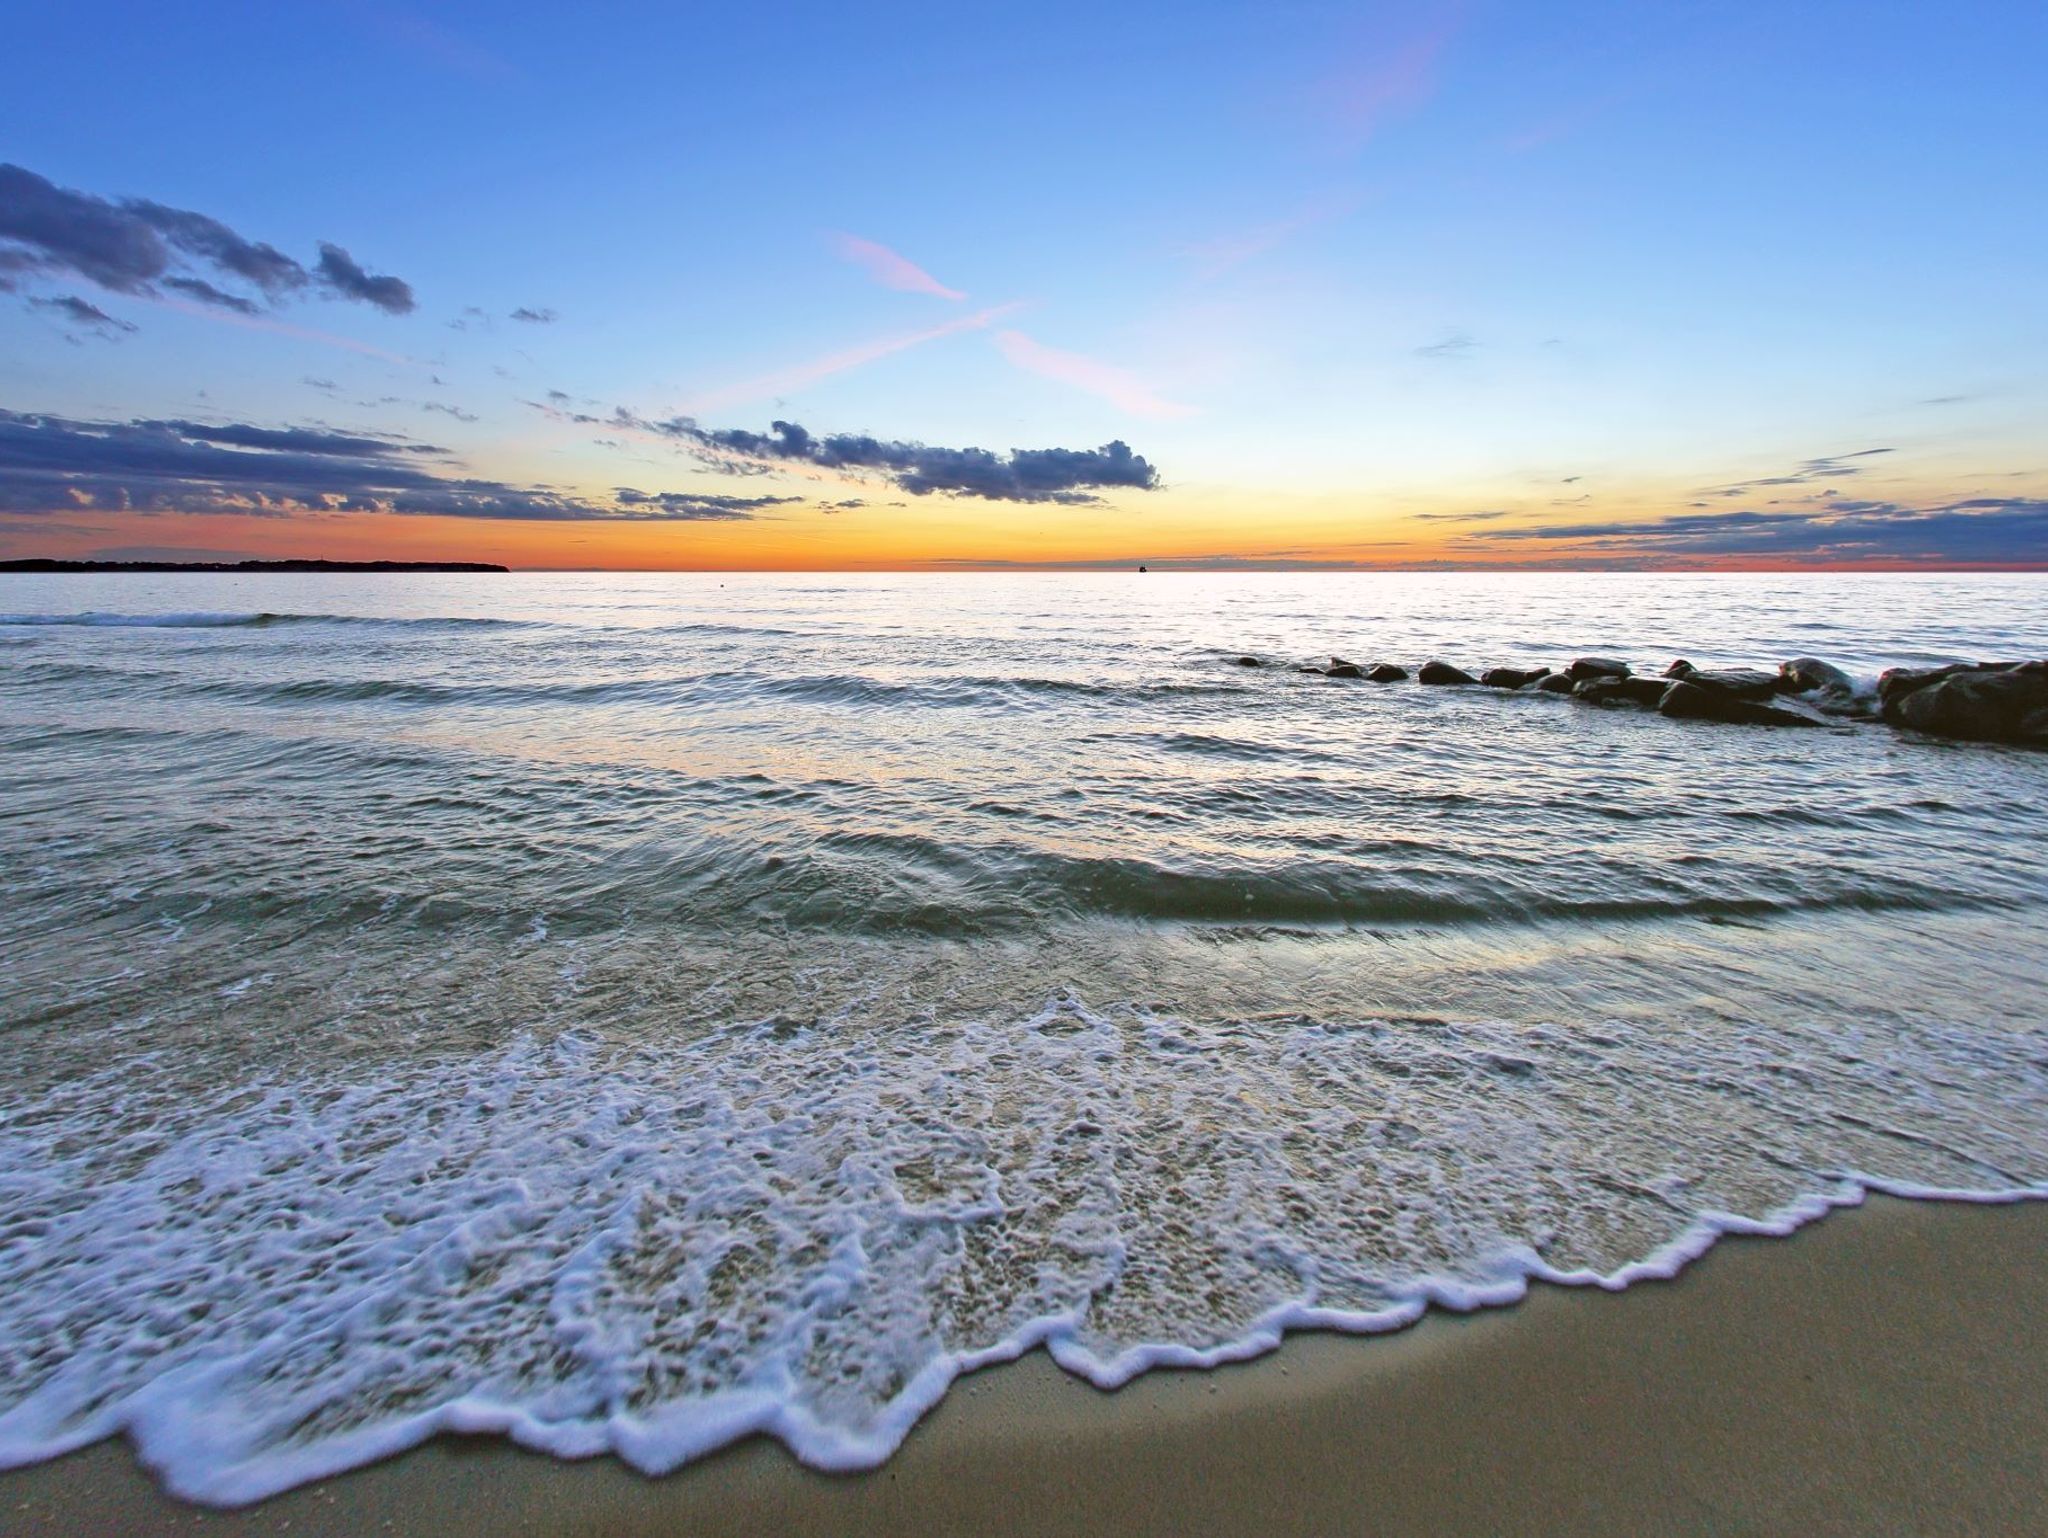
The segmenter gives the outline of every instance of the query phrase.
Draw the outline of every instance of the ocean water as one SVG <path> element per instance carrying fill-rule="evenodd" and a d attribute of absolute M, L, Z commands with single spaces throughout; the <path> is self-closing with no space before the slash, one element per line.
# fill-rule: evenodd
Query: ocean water
<path fill-rule="evenodd" d="M 125 1433 L 173 1491 L 241 1503 L 455 1428 L 661 1471 L 755 1431 L 830 1469 L 880 1462 L 960 1372 L 1040 1346 L 1095 1383 L 1257 1354 L 1291 1328 L 1375 1329 L 1520 1296 L 1533 1277 L 1614 1286 L 1670 1273 L 1726 1231 L 1783 1231 L 1870 1190 L 2004 1200 L 2048 1194 L 2048 754 L 1934 742 L 1865 723 L 1798 732 L 1668 721 L 1541 696 L 1330 680 L 1293 670 L 1324 657 L 1531 665 L 1600 652 L 1653 668 L 1825 658 L 1866 679 L 1888 664 L 2048 654 L 2048 579 L 2030 576 L 1140 575 L 0 577 L 0 1467 Z"/>

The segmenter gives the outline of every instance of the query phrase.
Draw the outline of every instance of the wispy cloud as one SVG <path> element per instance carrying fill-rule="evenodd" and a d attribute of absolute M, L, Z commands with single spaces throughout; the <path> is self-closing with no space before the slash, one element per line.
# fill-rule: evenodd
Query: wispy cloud
<path fill-rule="evenodd" d="M 1194 277 L 1200 281 L 1210 281 L 1251 260 L 1276 249 L 1309 230 L 1355 211 L 1363 200 L 1360 192 L 1348 191 L 1316 200 L 1295 214 L 1203 241 L 1186 248 L 1195 263 Z"/>
<path fill-rule="evenodd" d="M 97 306 L 74 294 L 46 298 L 34 298 L 29 301 L 31 306 L 60 317 L 70 324 L 97 335 L 111 339 L 121 334 L 134 332 L 137 328 L 133 323 L 111 316 Z"/>
<path fill-rule="evenodd" d="M 1437 513 L 1419 513 L 1411 515 L 1414 520 L 1429 522 L 1469 523 L 1494 522 L 1511 516 L 1507 510 L 1483 510 L 1481 511 Z"/>
<path fill-rule="evenodd" d="M 734 406 L 793 394 L 828 378 L 956 333 L 985 328 L 1021 307 L 1017 301 L 958 316 L 934 327 L 882 337 L 755 377 L 698 392 L 677 405 L 677 411 L 684 415 L 708 414 Z"/>
<path fill-rule="evenodd" d="M 516 83 L 524 77 L 518 67 L 499 54 L 468 37 L 416 11 L 389 6 L 371 14 L 372 23 L 390 39 L 402 47 L 451 71 L 494 83 Z"/>
<path fill-rule="evenodd" d="M 1863 474 L 1867 467 L 1851 462 L 1894 453 L 1891 447 L 1876 447 L 1843 454 L 1816 457 L 1800 462 L 1794 469 L 1782 474 L 1756 478 L 1702 489 L 1698 494 L 1726 497 L 1741 497 L 1761 488 L 1794 486 L 1819 481 L 1847 478 Z"/>
<path fill-rule="evenodd" d="M 1439 62 L 1464 22 L 1461 5 L 1443 6 L 1417 30 L 1392 45 L 1374 48 L 1361 63 L 1329 75 L 1315 94 L 1323 102 L 1337 134 L 1340 148 L 1348 152 L 1361 149 L 1386 122 L 1423 106 L 1437 91 Z"/>
<path fill-rule="evenodd" d="M 247 313 L 195 303 L 168 295 L 143 296 L 147 302 L 188 315 L 238 327 L 309 341 L 408 367 L 418 366 L 417 360 L 355 339 L 281 320 L 264 313 Z"/>
<path fill-rule="evenodd" d="M 1447 333 L 1435 342 L 1418 347 L 1414 350 L 1417 356 L 1446 361 L 1468 358 L 1480 345 L 1470 333 L 1462 331 L 1453 331 Z"/>
<path fill-rule="evenodd" d="M 876 283 L 892 290 L 925 294 L 953 301 L 963 301 L 969 296 L 964 292 L 943 284 L 922 268 L 888 247 L 848 233 L 834 232 L 830 238 L 836 253 L 844 259 L 863 268 Z"/>
<path fill-rule="evenodd" d="M 1012 364 L 1024 370 L 1101 398 L 1133 415 L 1159 420 L 1182 418 L 1195 414 L 1197 408 L 1161 397 L 1134 372 L 1081 354 L 1050 347 L 1019 331 L 1005 329 L 994 334 L 995 345 Z"/>

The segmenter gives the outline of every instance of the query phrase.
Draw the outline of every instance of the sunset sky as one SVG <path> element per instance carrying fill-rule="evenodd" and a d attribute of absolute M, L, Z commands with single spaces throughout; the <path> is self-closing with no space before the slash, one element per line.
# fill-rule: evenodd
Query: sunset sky
<path fill-rule="evenodd" d="M 1677 3 L 588 6 L 310 2 L 272 7 L 116 4 L 15 8 L 0 134 L 0 555 L 469 559 L 548 567 L 2048 565 L 2048 8 L 2037 0 Z"/>

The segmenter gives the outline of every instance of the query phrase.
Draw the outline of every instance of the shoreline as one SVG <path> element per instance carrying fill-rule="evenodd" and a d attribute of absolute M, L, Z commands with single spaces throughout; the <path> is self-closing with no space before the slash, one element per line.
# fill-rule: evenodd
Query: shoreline
<path fill-rule="evenodd" d="M 1780 1239 L 1728 1235 L 1671 1281 L 1642 1281 L 1619 1293 L 1538 1283 L 1521 1304 L 1460 1315 L 1439 1312 L 1396 1334 L 1363 1337 L 1304 1332 L 1252 1362 L 1204 1371 L 1155 1370 L 1110 1394 L 1060 1370 L 1041 1352 L 964 1377 L 885 1465 L 861 1475 L 818 1474 L 760 1436 L 652 1481 L 608 1457 L 569 1464 L 492 1437 L 441 1437 L 411 1452 L 234 1512 L 191 1506 L 162 1495 L 119 1440 L 0 1476 L 0 1517 L 10 1533 L 292 1532 L 849 1533 L 916 1530 L 1006 1533 L 1245 1531 L 1876 1532 L 2025 1530 L 2048 1521 L 2048 1201 L 1992 1205 L 1872 1197 Z"/>

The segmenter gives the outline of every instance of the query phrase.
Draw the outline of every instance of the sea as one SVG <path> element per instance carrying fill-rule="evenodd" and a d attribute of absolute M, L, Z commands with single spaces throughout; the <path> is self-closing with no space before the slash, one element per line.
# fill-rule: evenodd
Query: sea
<path fill-rule="evenodd" d="M 2048 1195 L 2048 753 L 1935 740 L 1848 718 L 1808 731 L 1681 721 L 1533 693 L 1337 679 L 1299 669 L 1329 660 L 1532 666 L 1606 654 L 1648 671 L 1822 657 L 1868 686 L 1882 667 L 2048 654 L 2048 576 L 1038 572 L 1011 574 L 0 575 L 0 1467 L 123 1434 L 171 1492 L 238 1504 L 458 1431 L 664 1472 L 755 1433 L 825 1470 L 880 1464 L 961 1374 L 1038 1348 L 1095 1385 L 1258 1356 L 1292 1330 L 1376 1331 L 1520 1298 L 1533 1281 L 1615 1288 L 1671 1275 L 1727 1233 L 1783 1233 L 1870 1193 L 1999 1202 Z"/>

